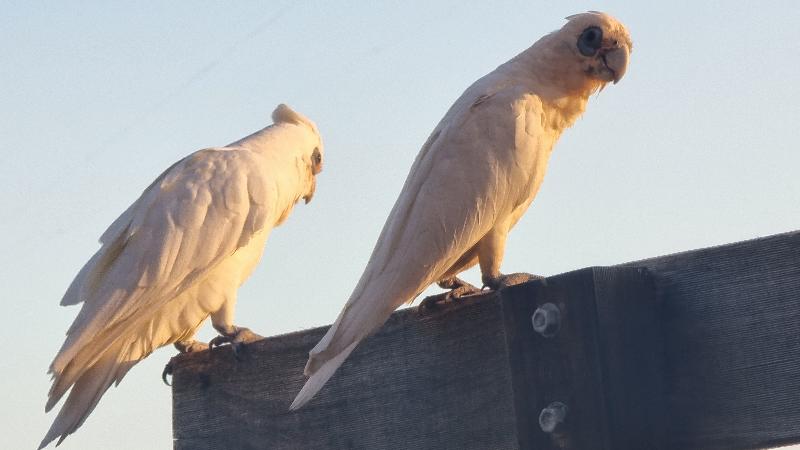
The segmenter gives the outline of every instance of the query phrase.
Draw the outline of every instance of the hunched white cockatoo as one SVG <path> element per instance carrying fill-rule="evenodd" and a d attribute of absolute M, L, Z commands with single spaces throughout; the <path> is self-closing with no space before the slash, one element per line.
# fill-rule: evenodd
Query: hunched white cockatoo
<path fill-rule="evenodd" d="M 175 163 L 154 181 L 142 194 L 105 232 L 100 239 L 102 246 L 77 275 L 61 301 L 62 305 L 84 304 L 68 332 L 66 340 L 49 368 L 54 378 L 46 408 L 48 412 L 71 387 L 69 396 L 41 444 L 40 449 L 59 436 L 59 443 L 80 426 L 112 383 L 119 383 L 130 368 L 158 348 L 172 343 L 182 352 L 196 351 L 209 347 L 193 339 L 195 333 L 208 316 L 224 340 L 237 346 L 260 337 L 233 323 L 237 289 L 248 278 L 261 256 L 271 229 L 283 222 L 300 199 L 311 200 L 316 186 L 315 178 L 322 168 L 323 148 L 316 124 L 282 103 L 272 113 L 274 124 L 225 147 L 200 150 Z"/>
<path fill-rule="evenodd" d="M 472 287 L 455 276 L 478 263 L 484 285 L 494 289 L 527 278 L 519 274 L 503 275 L 499 272 L 508 233 L 531 203 L 541 185 L 552 148 L 558 138 L 584 111 L 589 97 L 610 82 L 618 82 L 625 74 L 632 43 L 626 28 L 611 16 L 597 11 L 569 16 L 564 27 L 543 37 L 532 46 L 470 86 L 447 112 L 418 154 L 400 194 L 385 224 L 362 276 L 336 321 L 309 354 L 304 373 L 310 377 L 289 408 L 296 409 L 308 402 L 322 387 L 359 343 L 383 324 L 395 309 L 412 300 L 434 282 L 458 295 L 472 291 Z"/>

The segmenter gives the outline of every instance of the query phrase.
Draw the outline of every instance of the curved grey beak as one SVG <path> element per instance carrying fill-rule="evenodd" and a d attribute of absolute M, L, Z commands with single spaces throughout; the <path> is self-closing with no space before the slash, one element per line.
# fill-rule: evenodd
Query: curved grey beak
<path fill-rule="evenodd" d="M 612 74 L 612 80 L 615 85 L 624 75 L 628 66 L 629 52 L 626 46 L 621 46 L 611 49 L 602 55 L 603 61 L 606 67 Z"/>

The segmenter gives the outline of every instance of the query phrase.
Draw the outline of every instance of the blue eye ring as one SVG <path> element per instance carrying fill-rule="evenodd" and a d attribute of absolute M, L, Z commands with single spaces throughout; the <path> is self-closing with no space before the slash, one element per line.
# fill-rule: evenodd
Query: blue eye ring
<path fill-rule="evenodd" d="M 599 27 L 593 26 L 584 30 L 578 39 L 577 46 L 580 52 L 584 56 L 593 56 L 596 54 L 602 43 L 603 33 Z"/>

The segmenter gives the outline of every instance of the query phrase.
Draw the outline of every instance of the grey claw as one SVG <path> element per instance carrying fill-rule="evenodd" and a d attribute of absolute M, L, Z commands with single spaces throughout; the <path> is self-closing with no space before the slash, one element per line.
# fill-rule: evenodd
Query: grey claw
<path fill-rule="evenodd" d="M 421 301 L 418 307 L 418 313 L 423 314 L 437 310 L 444 304 L 457 300 L 465 296 L 480 292 L 477 288 L 458 279 L 459 284 L 457 285 L 449 291 L 439 294 L 428 296 Z"/>
<path fill-rule="evenodd" d="M 167 381 L 167 375 L 171 376 L 174 368 L 172 359 L 170 359 L 170 360 L 165 366 L 162 372 L 162 380 L 164 384 L 171 387 L 171 383 Z"/>
<path fill-rule="evenodd" d="M 231 343 L 231 337 L 227 336 L 219 335 L 210 340 L 208 344 L 210 353 L 215 347 L 219 347 L 227 343 Z"/>
<path fill-rule="evenodd" d="M 247 344 L 263 339 L 263 337 L 253 332 L 247 328 L 241 327 L 236 327 L 234 332 L 227 335 L 221 335 L 214 338 L 209 342 L 209 349 L 213 350 L 214 347 L 218 347 L 225 344 L 229 344 L 234 356 L 239 361 Z"/>
<path fill-rule="evenodd" d="M 449 292 L 438 294 L 425 297 L 420 303 L 418 307 L 418 312 L 422 314 L 433 311 L 439 309 L 441 303 L 445 302 L 448 298 Z"/>

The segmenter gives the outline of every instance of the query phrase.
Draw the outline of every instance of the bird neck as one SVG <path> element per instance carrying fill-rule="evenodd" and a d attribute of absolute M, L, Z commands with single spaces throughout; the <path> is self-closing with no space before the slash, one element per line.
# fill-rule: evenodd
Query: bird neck
<path fill-rule="evenodd" d="M 257 159 L 265 164 L 264 169 L 269 172 L 268 182 L 271 186 L 267 189 L 275 195 L 271 203 L 274 209 L 274 226 L 280 225 L 288 216 L 297 202 L 307 195 L 314 185 L 313 175 L 303 157 L 302 150 L 307 131 L 293 125 L 280 124 L 269 126 L 226 146 L 243 148 L 261 156 Z"/>
<path fill-rule="evenodd" d="M 265 154 L 274 164 L 304 167 L 302 150 L 305 146 L 303 142 L 307 133 L 298 126 L 281 124 L 279 125 L 271 125 L 228 145 L 227 147 L 242 147 L 259 154 Z"/>
<path fill-rule="evenodd" d="M 275 125 L 270 125 L 226 146 L 227 147 L 242 147 L 247 148 L 253 151 L 259 152 L 273 147 L 278 137 L 277 128 Z"/>
<path fill-rule="evenodd" d="M 589 96 L 604 86 L 603 82 L 589 77 L 582 71 L 579 62 L 569 46 L 558 39 L 554 32 L 538 41 L 502 66 L 506 73 L 521 82 L 540 98 L 547 108 L 548 120 L 553 128 L 562 130 L 572 125 L 585 111 Z"/>

